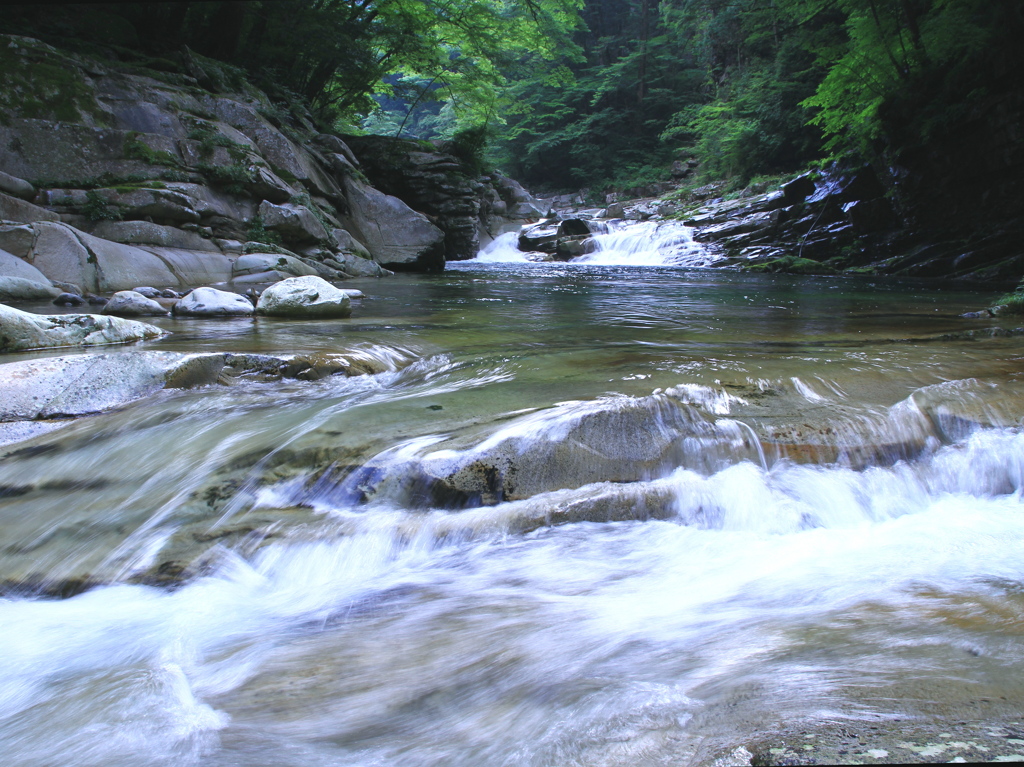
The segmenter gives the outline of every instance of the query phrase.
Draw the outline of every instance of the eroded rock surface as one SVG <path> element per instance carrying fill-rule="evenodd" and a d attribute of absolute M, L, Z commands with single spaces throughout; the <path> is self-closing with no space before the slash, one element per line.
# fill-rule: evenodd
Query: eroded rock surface
<path fill-rule="evenodd" d="M 0 304 L 0 352 L 11 352 L 38 349 L 77 346 L 88 346 L 125 343 L 156 338 L 165 334 L 161 329 L 141 322 L 116 317 L 84 314 L 72 314 L 49 316 L 37 315 Z"/>

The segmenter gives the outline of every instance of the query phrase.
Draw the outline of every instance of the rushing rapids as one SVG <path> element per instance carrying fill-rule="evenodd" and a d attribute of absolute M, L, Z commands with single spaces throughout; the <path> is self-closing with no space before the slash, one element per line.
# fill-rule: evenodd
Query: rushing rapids
<path fill-rule="evenodd" d="M 1012 324 L 960 318 L 989 295 L 849 279 L 798 279 L 680 268 L 644 228 L 574 263 L 532 264 L 505 243 L 440 275 L 405 275 L 363 286 L 368 296 L 349 320 L 317 321 L 158 319 L 173 335 L 145 346 L 158 351 L 319 355 L 356 350 L 369 374 L 304 380 L 264 378 L 157 391 L 106 412 L 55 423 L 47 433 L 0 448 L 0 618 L 0 744 L 6 765 L 648 765 L 812 759 L 871 762 L 1014 756 L 1013 726 L 1024 703 L 1019 673 L 1024 595 L 1024 444 L 1020 341 Z M 841 730 L 851 745 L 827 740 Z"/>

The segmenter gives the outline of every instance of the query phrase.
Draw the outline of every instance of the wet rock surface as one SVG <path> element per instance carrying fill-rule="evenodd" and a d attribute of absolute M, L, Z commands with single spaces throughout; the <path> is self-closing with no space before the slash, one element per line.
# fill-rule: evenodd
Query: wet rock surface
<path fill-rule="evenodd" d="M 97 315 L 66 315 L 44 316 L 29 313 L 0 304 L 0 352 L 10 352 L 74 346 L 89 346 L 126 343 L 155 338 L 164 335 L 164 331 L 151 325 L 131 320 Z"/>

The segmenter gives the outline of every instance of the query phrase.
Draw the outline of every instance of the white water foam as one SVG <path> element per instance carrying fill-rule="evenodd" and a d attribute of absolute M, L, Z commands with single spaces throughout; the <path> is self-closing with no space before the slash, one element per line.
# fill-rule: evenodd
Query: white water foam
<path fill-rule="evenodd" d="M 882 620 L 912 619 L 924 609 L 920 589 L 985 589 L 986 580 L 1024 578 L 1024 519 L 1020 502 L 1024 434 L 996 429 L 945 449 L 922 463 L 856 472 L 841 468 L 782 466 L 767 472 L 745 462 L 706 479 L 684 471 L 677 475 L 680 518 L 669 522 L 565 525 L 510 539 L 438 540 L 426 524 L 412 537 L 381 529 L 326 543 L 271 546 L 249 564 L 228 556 L 219 571 L 171 593 L 128 585 L 101 589 L 64 601 L 0 600 L 0 733 L 6 764 L 341 764 L 436 765 L 456 763 L 515 764 L 635 764 L 634 754 L 600 760 L 615 743 L 637 743 L 665 728 L 684 729 L 698 685 L 804 640 L 794 626 L 815 624 L 862 604 L 887 605 Z M 235 751 L 257 732 L 276 750 L 259 758 Z M 826 675 L 812 689 L 798 667 L 778 684 L 800 682 L 803 696 L 827 693 Z"/>
<path fill-rule="evenodd" d="M 572 259 L 569 263 L 624 266 L 676 266 L 705 267 L 722 260 L 721 256 L 710 253 L 692 238 L 693 229 L 678 222 L 632 222 L 611 221 L 602 223 L 608 231 L 594 234 L 587 242 L 587 247 L 593 251 Z M 518 247 L 519 233 L 508 232 L 500 235 L 479 252 L 475 260 L 484 263 L 527 262 L 528 258 Z"/>
<path fill-rule="evenodd" d="M 574 258 L 572 262 L 606 265 L 651 266 L 681 266 L 700 267 L 710 265 L 723 259 L 710 253 L 692 238 L 693 229 L 678 222 L 651 222 L 633 223 L 609 222 L 609 233 L 593 235 L 591 239 L 593 252 Z"/>
<path fill-rule="evenodd" d="M 476 260 L 482 262 L 496 263 L 503 262 L 527 262 L 526 255 L 518 247 L 519 232 L 507 232 L 498 236 L 478 253 Z"/>

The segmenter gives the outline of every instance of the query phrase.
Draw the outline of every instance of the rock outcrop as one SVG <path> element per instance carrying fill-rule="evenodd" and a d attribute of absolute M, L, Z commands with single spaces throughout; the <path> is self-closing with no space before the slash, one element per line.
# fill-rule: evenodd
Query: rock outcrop
<path fill-rule="evenodd" d="M 30 38 L 0 35 L 0 42 L 21 86 L 50 94 L 42 105 L 26 106 L 12 94 L 0 128 L 0 248 L 33 267 L 51 282 L 91 292 L 111 292 L 139 285 L 194 287 L 232 280 L 272 282 L 296 274 L 313 274 L 332 280 L 389 273 L 385 269 L 432 271 L 443 268 L 445 259 L 474 257 L 488 205 L 481 202 L 484 186 L 454 155 L 411 142 L 416 151 L 385 173 L 377 153 L 382 146 L 406 148 L 406 141 L 361 139 L 354 149 L 338 136 L 319 133 L 304 115 L 285 110 L 250 85 L 238 93 L 206 90 L 201 57 L 187 56 L 179 73 L 70 53 Z M 254 270 L 236 261 L 254 253 L 274 253 L 307 265 Z M 0 258 L 0 277 L 32 279 L 16 273 L 21 267 Z M 60 89 L 47 88 L 45 72 L 65 72 Z M 366 182 L 366 174 L 380 180 L 379 190 Z M 368 259 L 378 265 L 373 269 L 352 258 Z"/>
<path fill-rule="evenodd" d="M 547 216 L 549 206 L 531 196 L 519 183 L 500 174 L 480 175 L 455 154 L 453 147 L 442 142 L 426 142 L 383 136 L 351 136 L 345 138 L 359 158 L 360 169 L 375 187 L 405 203 L 414 210 L 422 213 L 444 233 L 443 252 L 447 260 L 474 259 L 483 244 L 499 234 L 510 222 L 523 223 Z"/>
<path fill-rule="evenodd" d="M 126 343 L 155 338 L 165 334 L 163 330 L 148 324 L 116 317 L 84 314 L 72 314 L 45 316 L 33 314 L 0 304 L 0 353 L 23 351 L 37 349 Z"/>

